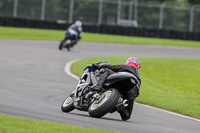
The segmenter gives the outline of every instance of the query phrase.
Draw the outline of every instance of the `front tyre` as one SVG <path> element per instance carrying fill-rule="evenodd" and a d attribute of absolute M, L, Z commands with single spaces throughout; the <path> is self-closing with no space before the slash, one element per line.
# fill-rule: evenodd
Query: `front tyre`
<path fill-rule="evenodd" d="M 59 50 L 62 50 L 64 42 L 65 41 L 61 41 L 60 45 L 59 46 Z"/>
<path fill-rule="evenodd" d="M 69 112 L 75 109 L 74 105 L 74 101 L 72 97 L 68 96 L 63 102 L 61 106 L 61 110 L 64 112 Z"/>
<path fill-rule="evenodd" d="M 90 106 L 88 111 L 90 116 L 93 117 L 99 118 L 103 116 L 112 110 L 116 105 L 117 104 L 120 97 L 120 95 L 118 91 L 119 90 L 114 89 L 110 89 L 108 90 L 102 94 L 101 93 L 100 99 L 94 101 Z"/>

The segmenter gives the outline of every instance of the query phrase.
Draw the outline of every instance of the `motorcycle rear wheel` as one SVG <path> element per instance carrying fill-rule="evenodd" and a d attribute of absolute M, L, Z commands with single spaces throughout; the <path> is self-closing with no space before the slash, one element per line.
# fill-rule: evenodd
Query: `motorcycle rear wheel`
<path fill-rule="evenodd" d="M 63 102 L 61 106 L 61 110 L 64 112 L 66 112 L 66 113 L 71 111 L 75 109 L 74 104 L 73 98 L 69 96 L 63 101 Z"/>
<path fill-rule="evenodd" d="M 100 99 L 96 100 L 89 106 L 89 110 L 88 111 L 90 116 L 93 117 L 99 118 L 103 116 L 112 110 L 116 105 L 117 104 L 120 97 L 120 93 L 118 92 L 119 91 L 113 88 L 108 90 L 102 94 Z"/>

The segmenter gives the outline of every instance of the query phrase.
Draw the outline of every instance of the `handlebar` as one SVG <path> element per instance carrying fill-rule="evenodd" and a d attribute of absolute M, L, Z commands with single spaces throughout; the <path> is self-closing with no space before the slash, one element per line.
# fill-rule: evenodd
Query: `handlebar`
<path fill-rule="evenodd" d="M 87 68 L 89 72 L 95 72 L 95 69 L 91 66 L 93 65 L 88 65 L 84 70 L 84 72 Z"/>

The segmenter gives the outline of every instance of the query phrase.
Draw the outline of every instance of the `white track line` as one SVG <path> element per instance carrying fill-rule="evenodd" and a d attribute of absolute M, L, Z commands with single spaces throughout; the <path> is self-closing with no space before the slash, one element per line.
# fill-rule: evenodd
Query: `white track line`
<path fill-rule="evenodd" d="M 67 62 L 64 69 L 65 73 L 77 80 L 78 80 L 81 78 L 71 72 L 71 65 L 75 62 L 79 60 L 77 59 L 78 60 L 73 60 L 69 62 Z"/>
<path fill-rule="evenodd" d="M 181 117 L 192 120 L 199 122 L 200 122 L 200 119 L 193 118 L 188 116 L 183 115 L 173 112 L 169 111 L 154 107 L 151 106 L 138 103 L 135 103 L 140 105 L 146 107 L 160 111 L 170 114 Z M 79 78 L 81 77 L 77 77 L 79 76 L 73 74 L 71 71 L 71 65 L 75 62 L 79 60 L 77 59 L 78 60 L 73 60 L 69 62 L 67 62 L 64 69 L 66 73 L 67 74 L 77 80 L 81 79 Z"/>

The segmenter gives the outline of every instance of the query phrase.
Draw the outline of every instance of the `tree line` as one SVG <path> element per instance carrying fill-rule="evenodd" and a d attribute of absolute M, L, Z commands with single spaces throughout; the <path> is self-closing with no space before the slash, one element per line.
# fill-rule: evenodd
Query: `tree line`
<path fill-rule="evenodd" d="M 74 0 L 73 13 L 73 22 L 78 19 L 82 21 L 87 24 L 98 24 L 99 14 L 99 0 Z M 191 14 L 190 9 L 186 10 L 178 9 L 165 8 L 163 16 L 163 29 L 170 29 L 183 30 L 187 31 L 189 28 L 190 18 Z M 69 23 L 70 7 L 70 0 L 46 0 L 45 11 L 45 20 L 53 20 L 51 21 L 63 20 Z M 160 6 L 154 7 L 139 6 L 137 12 L 137 21 L 139 27 L 150 28 L 158 28 L 160 15 Z M 33 19 L 40 19 L 42 10 L 42 0 L 18 0 L 17 9 L 17 17 Z M 109 24 L 112 20 L 116 22 L 117 16 L 118 4 L 118 0 L 104 0 L 102 11 L 102 24 Z M 200 4 L 200 0 L 136 0 L 140 3 L 146 3 L 148 6 L 148 3 L 154 3 L 159 5 L 164 2 L 172 5 L 176 4 L 178 6 L 182 6 L 186 5 L 189 6 L 195 4 Z M 13 16 L 14 4 L 14 0 L 0 0 L 0 16 Z M 193 16 L 194 18 L 194 31 L 200 31 L 200 12 L 195 12 Z M 122 19 L 129 19 L 130 13 L 130 7 L 128 3 L 123 9 L 124 14 Z M 121 4 L 126 3 L 131 1 L 135 2 L 135 0 L 121 0 Z M 134 9 L 133 9 L 131 18 L 134 19 Z"/>

